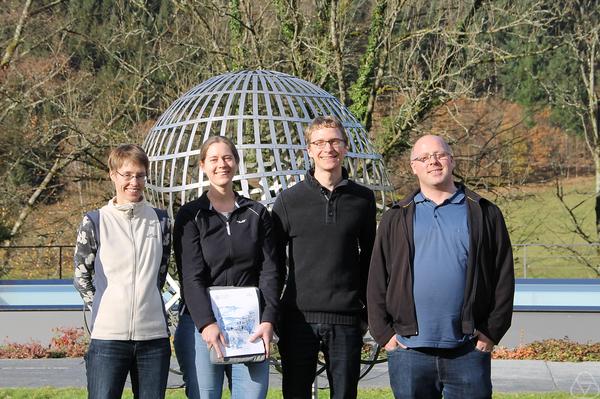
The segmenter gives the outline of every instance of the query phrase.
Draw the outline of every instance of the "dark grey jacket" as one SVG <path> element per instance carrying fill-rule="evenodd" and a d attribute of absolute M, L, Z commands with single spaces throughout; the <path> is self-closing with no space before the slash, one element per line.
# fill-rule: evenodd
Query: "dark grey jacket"
<path fill-rule="evenodd" d="M 467 269 L 467 277 L 462 310 L 462 333 L 471 335 L 476 328 L 497 344 L 511 325 L 514 289 L 514 270 L 511 243 L 502 214 L 497 206 L 468 189 L 464 188 L 467 201 L 470 247 Z M 378 229 L 372 254 L 367 292 L 370 333 L 380 345 L 385 345 L 394 334 L 410 336 L 419 334 L 413 295 L 413 263 L 414 259 L 413 218 L 415 209 L 414 196 L 416 191 L 384 213 Z"/>

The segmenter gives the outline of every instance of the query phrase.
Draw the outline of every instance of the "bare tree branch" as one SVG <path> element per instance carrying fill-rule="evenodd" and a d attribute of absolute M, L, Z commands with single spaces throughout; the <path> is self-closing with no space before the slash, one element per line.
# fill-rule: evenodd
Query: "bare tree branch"
<path fill-rule="evenodd" d="M 26 0 L 21 15 L 14 32 L 12 40 L 10 41 L 0 62 L 0 69 L 3 69 L 7 67 L 11 61 L 17 48 L 21 41 L 21 34 L 29 13 L 29 9 L 31 5 L 31 0 Z"/>

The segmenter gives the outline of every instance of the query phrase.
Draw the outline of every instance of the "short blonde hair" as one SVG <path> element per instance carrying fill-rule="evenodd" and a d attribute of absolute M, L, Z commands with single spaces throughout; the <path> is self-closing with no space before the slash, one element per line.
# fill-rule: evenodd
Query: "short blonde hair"
<path fill-rule="evenodd" d="M 111 150 L 108 159 L 109 171 L 115 171 L 121 167 L 127 162 L 130 162 L 144 166 L 147 174 L 149 167 L 149 159 L 143 148 L 141 146 L 134 144 L 123 144 Z"/>
<path fill-rule="evenodd" d="M 312 133 L 318 130 L 325 128 L 335 128 L 339 130 L 341 134 L 343 139 L 347 145 L 349 141 L 348 136 L 344 127 L 341 121 L 337 117 L 333 116 L 319 116 L 314 118 L 308 126 L 304 131 L 305 140 L 307 145 L 310 145 Z"/>

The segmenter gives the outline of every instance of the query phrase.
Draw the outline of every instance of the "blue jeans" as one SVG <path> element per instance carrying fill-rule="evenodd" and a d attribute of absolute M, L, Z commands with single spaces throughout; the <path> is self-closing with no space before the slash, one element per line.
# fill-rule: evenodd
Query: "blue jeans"
<path fill-rule="evenodd" d="M 229 387 L 232 399 L 263 399 L 267 396 L 269 377 L 269 365 L 267 360 L 259 363 L 244 363 L 229 365 L 216 365 L 211 363 L 208 349 L 196 327 L 190 315 L 186 313 L 180 316 L 175 335 L 175 351 L 184 378 L 186 396 L 191 399 L 221 399 L 225 373 L 227 373 L 229 381 Z"/>
<path fill-rule="evenodd" d="M 395 399 L 426 399 L 441 398 L 443 393 L 444 399 L 459 399 L 466 398 L 475 399 L 492 398 L 491 373 L 491 354 L 480 351 L 476 349 L 473 341 L 469 341 L 459 348 L 447 349 L 422 348 L 416 349 L 403 349 L 399 347 L 387 354 L 390 383 Z"/>
<path fill-rule="evenodd" d="M 312 385 L 316 375 L 317 356 L 320 349 L 323 353 L 326 365 L 326 370 L 330 388 L 330 397 L 336 399 L 355 399 L 357 395 L 357 388 L 360 371 L 360 359 L 362 347 L 362 333 L 359 326 L 348 325 L 308 323 L 299 319 L 283 319 L 280 328 L 280 340 L 278 345 L 280 350 L 283 374 L 282 379 L 283 398 L 289 399 L 296 398 L 307 399 L 311 398 Z"/>
<path fill-rule="evenodd" d="M 152 399 L 164 399 L 169 370 L 171 351 L 168 337 L 146 341 L 129 341 L 92 339 L 85 357 L 88 394 L 88 399 L 117 399 L 121 397 L 128 373 L 130 373 L 133 393 L 135 398 Z"/>

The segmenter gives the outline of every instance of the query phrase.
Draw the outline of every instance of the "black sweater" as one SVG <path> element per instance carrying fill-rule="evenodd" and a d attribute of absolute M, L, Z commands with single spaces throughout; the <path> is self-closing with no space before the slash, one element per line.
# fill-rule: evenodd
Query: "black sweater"
<path fill-rule="evenodd" d="M 237 208 L 230 214 L 229 219 L 212 209 L 205 192 L 200 198 L 182 206 L 176 216 L 173 240 L 176 260 L 183 300 L 196 325 L 200 329 L 216 321 L 213 314 L 207 288 L 213 286 L 254 286 L 260 288 L 262 309 L 261 321 L 276 322 L 279 301 L 280 281 L 277 267 L 275 247 L 272 235 L 272 220 L 266 208 L 259 203 L 240 196 L 236 197 Z"/>
<path fill-rule="evenodd" d="M 331 192 L 321 186 L 310 171 L 303 181 L 284 191 L 278 196 L 273 209 L 273 217 L 280 260 L 285 259 L 287 245 L 289 272 L 282 300 L 285 316 L 300 311 L 306 321 L 313 323 L 356 324 L 366 315 L 366 286 L 370 259 L 376 228 L 376 210 L 374 194 L 371 190 L 347 179 L 347 174 L 344 169 L 344 180 Z M 285 262 L 280 262 L 281 274 L 285 274 Z"/>

